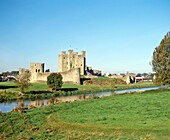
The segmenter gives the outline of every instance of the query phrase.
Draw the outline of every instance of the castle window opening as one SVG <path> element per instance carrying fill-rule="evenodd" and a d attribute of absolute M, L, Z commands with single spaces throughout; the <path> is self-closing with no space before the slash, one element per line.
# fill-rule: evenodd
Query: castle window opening
<path fill-rule="evenodd" d="M 37 72 L 37 68 L 35 71 Z"/>
<path fill-rule="evenodd" d="M 40 69 L 38 69 L 38 72 L 40 72 Z"/>
<path fill-rule="evenodd" d="M 64 58 L 65 60 L 65 57 Z"/>

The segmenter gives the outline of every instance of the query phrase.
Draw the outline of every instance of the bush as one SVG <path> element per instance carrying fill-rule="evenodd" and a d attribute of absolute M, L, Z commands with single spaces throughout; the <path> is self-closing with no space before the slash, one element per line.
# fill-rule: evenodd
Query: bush
<path fill-rule="evenodd" d="M 62 75 L 59 73 L 51 73 L 47 78 L 47 83 L 48 87 L 52 90 L 50 91 L 55 91 L 59 88 L 62 87 L 63 82 L 62 81 Z"/>
<path fill-rule="evenodd" d="M 31 74 L 27 72 L 25 72 L 17 76 L 17 78 L 15 82 L 18 86 L 20 88 L 20 92 L 23 93 L 24 93 L 26 89 L 30 86 L 31 86 L 30 79 Z"/>

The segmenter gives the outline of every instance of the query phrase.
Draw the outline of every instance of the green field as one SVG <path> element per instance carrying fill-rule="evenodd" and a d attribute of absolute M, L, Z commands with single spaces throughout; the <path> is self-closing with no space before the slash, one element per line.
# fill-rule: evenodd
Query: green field
<path fill-rule="evenodd" d="M 149 87 L 154 86 L 152 82 L 142 82 L 134 84 L 129 85 L 123 84 L 115 85 L 115 87 L 111 87 L 110 85 L 80 85 L 68 84 L 64 84 L 62 87 L 62 92 L 59 91 L 54 93 L 50 92 L 46 83 L 32 83 L 32 85 L 27 89 L 25 94 L 20 93 L 19 91 L 20 91 L 16 84 L 13 82 L 0 82 L 0 102 L 16 100 L 21 99 L 29 99 L 33 100 L 40 99 L 50 98 L 58 96 L 76 95 L 81 94 L 97 93 L 103 91 L 110 91 L 124 89 L 134 88 Z M 103 81 L 107 82 L 112 79 L 104 78 L 98 78 L 97 81 Z"/>
<path fill-rule="evenodd" d="M 147 87 L 154 86 L 152 82 L 141 82 L 137 83 L 129 85 L 123 84 L 115 85 L 116 89 L 119 90 L 119 89 L 136 88 Z M 102 87 L 100 86 L 102 85 L 83 85 L 67 84 L 63 84 L 62 88 L 79 88 L 77 89 L 81 90 L 98 89 Z M 42 90 L 40 91 L 47 90 L 45 91 L 49 90 L 47 84 L 45 83 L 32 83 L 32 84 L 26 91 L 26 92 L 33 91 Z M 0 90 L 1 89 L 2 89 L 1 87 L 5 87 L 6 91 L 19 91 L 19 89 L 15 83 L 13 82 L 0 82 Z M 102 86 L 103 89 L 109 89 L 111 88 L 110 85 L 106 85 Z M 108 78 L 104 80 L 108 81 L 107 80 Z"/>
<path fill-rule="evenodd" d="M 119 139 L 123 140 L 128 139 L 137 139 L 135 140 L 151 139 L 166 140 L 170 139 L 170 92 L 167 88 L 166 90 L 153 91 L 149 91 L 144 93 L 128 94 L 122 95 L 115 95 L 107 97 L 96 99 L 91 99 L 83 101 L 67 103 L 55 104 L 38 108 L 22 111 L 21 113 L 13 112 L 1 115 L 0 122 L 0 139 L 45 139 L 89 139 L 107 139 Z"/>

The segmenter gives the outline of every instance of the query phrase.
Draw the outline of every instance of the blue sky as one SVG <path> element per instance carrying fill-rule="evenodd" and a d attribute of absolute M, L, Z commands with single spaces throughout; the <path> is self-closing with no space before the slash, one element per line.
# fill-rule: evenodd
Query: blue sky
<path fill-rule="evenodd" d="M 103 72 L 115 73 L 122 72 L 151 72 L 152 70 L 149 64 L 152 58 L 152 54 L 155 47 L 158 46 L 162 38 L 170 29 L 170 14 L 169 10 L 170 4 L 170 0 L 0 0 L 0 72 L 16 70 L 21 67 L 29 68 L 30 62 L 42 62 L 46 63 L 46 69 L 48 68 L 52 71 L 57 71 L 58 67 L 58 55 L 61 50 L 66 51 L 69 49 L 80 52 L 86 49 L 87 64 L 95 69 L 99 69 Z"/>

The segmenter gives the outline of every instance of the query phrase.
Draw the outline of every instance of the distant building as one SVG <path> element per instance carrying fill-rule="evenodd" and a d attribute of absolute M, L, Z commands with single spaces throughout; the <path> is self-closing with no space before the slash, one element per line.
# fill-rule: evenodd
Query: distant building
<path fill-rule="evenodd" d="M 136 82 L 142 81 L 143 79 L 143 77 L 141 76 L 136 76 L 138 77 L 134 77 L 136 78 Z"/>

